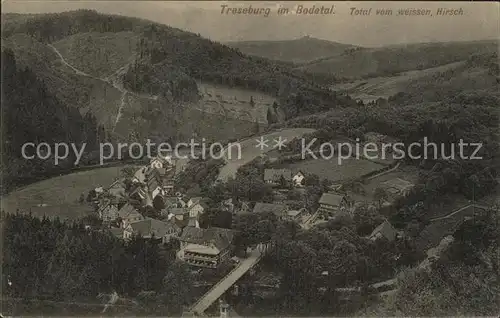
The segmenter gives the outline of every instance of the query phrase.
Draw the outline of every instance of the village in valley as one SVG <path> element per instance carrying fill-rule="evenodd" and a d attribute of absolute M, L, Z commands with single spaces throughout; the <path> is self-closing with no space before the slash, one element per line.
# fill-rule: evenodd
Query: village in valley
<path fill-rule="evenodd" d="M 437 218 L 426 226 L 419 237 L 396 227 L 388 220 L 398 211 L 394 206 L 414 193 L 418 173 L 416 168 L 405 164 L 400 160 L 359 158 L 357 162 L 373 161 L 375 169 L 363 169 L 347 175 L 342 170 L 352 169 L 353 164 L 342 166 L 333 159 L 331 164 L 336 165 L 333 174 L 345 177 L 336 179 L 329 178 L 333 173 L 318 174 L 317 170 L 308 170 L 313 166 L 308 163 L 309 159 L 299 159 L 290 152 L 273 150 L 257 156 L 251 161 L 241 166 L 235 176 L 225 181 L 234 184 L 249 182 L 240 179 L 249 178 L 251 192 L 251 184 L 256 183 L 270 191 L 269 195 L 259 195 L 259 200 L 249 200 L 253 195 L 249 193 L 243 197 L 229 193 L 213 195 L 217 190 L 206 196 L 190 195 L 178 185 L 195 160 L 182 159 L 159 155 L 152 158 L 143 166 L 123 167 L 122 176 L 106 187 L 100 186 L 88 192 L 87 201 L 94 206 L 95 214 L 102 223 L 97 229 L 109 233 L 126 243 L 136 237 L 155 241 L 166 250 L 175 252 L 175 258 L 189 266 L 194 273 L 204 272 L 197 284 L 207 284 L 207 276 L 212 286 L 185 314 L 201 314 L 218 300 L 220 313 L 232 310 L 224 300 L 227 291 L 238 294 L 238 281 L 249 271 L 255 276 L 255 267 L 270 248 L 277 248 L 269 245 L 271 241 L 276 241 L 275 233 L 269 233 L 266 220 L 300 228 L 304 231 L 354 223 L 362 239 L 384 245 L 390 250 L 399 245 L 406 246 L 410 239 L 424 257 L 418 268 L 428 268 L 434 263 L 453 240 L 449 235 L 464 219 L 459 216 L 453 223 L 446 220 L 448 216 L 464 211 L 464 215 L 473 215 L 475 210 L 487 210 L 485 206 L 469 202 L 460 206 L 450 204 L 448 214 Z M 380 295 L 387 295 L 395 291 L 396 277 L 385 279 L 380 278 L 377 283 L 373 281 L 370 288 Z M 362 139 L 366 142 L 382 143 L 390 137 L 368 132 Z M 215 189 L 228 187 L 227 183 L 213 177 L 206 188 Z M 413 249 L 391 255 L 396 262 L 401 258 L 408 258 Z M 441 221 L 447 221 L 439 234 L 428 235 Z M 343 287 L 337 291 L 351 293 L 359 287 Z M 329 271 L 322 271 L 323 280 L 329 275 Z M 227 163 L 222 161 L 218 168 Z"/>
<path fill-rule="evenodd" d="M 2 80 L 1 203 L 2 250 L 0 316 L 58 316 L 279 317 L 495 316 L 500 308 L 500 180 L 498 27 L 492 5 L 475 12 L 470 4 L 460 20 L 420 17 L 423 29 L 390 15 L 383 19 L 333 19 L 317 15 L 312 19 L 296 14 L 303 5 L 262 4 L 283 13 L 271 18 L 258 15 L 249 17 L 221 14 L 221 4 L 166 2 L 120 4 L 119 9 L 105 1 L 67 5 L 65 1 L 29 6 L 14 0 L 2 14 Z M 347 14 L 359 5 L 335 3 L 335 15 Z M 469 28 L 480 16 L 482 32 Z"/>
<path fill-rule="evenodd" d="M 176 159 L 169 156 L 158 155 L 150 160 L 149 164 L 140 167 L 129 177 L 119 178 L 107 187 L 99 186 L 89 193 L 97 214 L 103 225 L 116 237 L 127 241 L 135 235 L 150 239 L 155 239 L 166 245 L 174 239 L 181 241 L 176 256 L 190 265 L 213 268 L 230 259 L 234 251 L 233 246 L 234 230 L 215 227 L 200 228 L 201 219 L 211 204 L 234 215 L 272 213 L 279 220 L 296 222 L 306 229 L 318 224 L 325 223 L 340 216 L 353 216 L 357 207 L 369 204 L 368 209 L 390 208 L 393 200 L 410 192 L 413 186 L 411 182 L 395 177 L 382 182 L 377 187 L 371 186 L 373 193 L 367 194 L 365 188 L 369 188 L 368 182 L 362 177 L 358 180 L 349 180 L 344 184 L 329 184 L 318 200 L 318 208 L 314 210 L 308 209 L 299 198 L 307 196 L 305 189 L 308 171 L 295 171 L 285 168 L 273 168 L 265 169 L 261 179 L 273 188 L 274 202 L 250 202 L 231 198 L 217 202 L 210 202 L 210 198 L 187 196 L 176 189 L 175 180 L 188 164 L 188 159 Z M 382 237 L 392 242 L 399 234 L 388 221 L 384 219 L 367 238 L 374 240 Z M 387 170 L 374 176 L 379 177 L 391 172 Z M 376 183 L 373 175 L 369 184 Z M 295 197 L 289 198 L 290 194 Z"/>
<path fill-rule="evenodd" d="M 275 154 L 274 159 L 264 153 L 240 168 L 257 166 L 258 181 L 273 190 L 271 198 L 254 202 L 240 198 L 223 196 L 217 201 L 208 197 L 185 195 L 176 185 L 192 161 L 159 155 L 150 159 L 148 165 L 122 168 L 122 176 L 107 187 L 100 186 L 90 191 L 87 198 L 94 207 L 96 215 L 103 222 L 99 229 L 127 242 L 135 236 L 156 241 L 166 249 L 175 251 L 176 258 L 190 266 L 196 272 L 203 270 L 211 276 L 210 272 L 225 267 L 225 275 L 219 277 L 213 272 L 214 279 L 221 279 L 216 285 L 226 285 L 221 291 L 209 290 L 203 297 L 212 299 L 203 307 L 192 312 L 203 312 L 228 289 L 237 290 L 236 281 L 257 264 L 266 249 L 266 239 L 261 237 L 246 244 L 241 244 L 241 237 L 250 236 L 234 228 L 239 219 L 247 217 L 251 220 L 263 216 L 270 216 L 279 222 L 294 223 L 305 230 L 351 219 L 359 223 L 360 214 L 368 214 L 372 219 L 364 227 L 371 230 L 364 235 L 364 240 L 386 242 L 391 245 L 397 240 L 405 242 L 405 232 L 397 229 L 387 220 L 395 201 L 409 195 L 415 185 L 403 177 L 415 178 L 415 170 L 400 167 L 401 162 L 392 159 L 380 166 L 378 170 L 363 171 L 362 175 L 335 182 L 328 179 L 323 179 L 306 169 L 283 168 L 278 162 L 287 154 Z M 224 213 L 226 227 L 212 226 L 206 217 L 210 214 Z M 391 279 L 372 285 L 382 293 L 390 292 L 396 279 Z M 374 141 L 374 133 L 366 134 L 366 141 Z M 224 301 L 220 306 L 220 310 L 230 310 Z M 213 187 L 220 185 L 221 180 L 213 180 Z M 383 135 L 377 134 L 378 141 L 384 139 Z M 231 277 L 239 268 L 241 273 Z M 242 229 L 251 231 L 248 224 Z M 237 175 L 233 182 L 239 182 Z M 309 193 L 313 187 L 315 194 Z M 329 275 L 326 270 L 321 275 Z M 433 244 L 439 244 L 439 238 Z M 360 161 L 369 160 L 361 157 Z M 198 301 L 203 303 L 203 298 Z"/>

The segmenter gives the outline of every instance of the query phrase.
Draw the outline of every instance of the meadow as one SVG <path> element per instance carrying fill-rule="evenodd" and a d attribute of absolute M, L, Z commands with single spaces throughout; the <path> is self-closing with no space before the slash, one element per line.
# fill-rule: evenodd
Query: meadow
<path fill-rule="evenodd" d="M 2 210 L 9 213 L 14 213 L 18 210 L 23 213 L 31 213 L 35 216 L 40 217 L 57 217 L 68 220 L 74 220 L 93 213 L 93 208 L 86 202 L 80 203 L 79 200 L 82 193 L 86 197 L 90 190 L 100 186 L 106 187 L 120 177 L 120 172 L 123 166 L 109 167 L 77 172 L 70 174 L 52 178 L 35 183 L 14 191 L 6 195 L 1 198 Z"/>
<path fill-rule="evenodd" d="M 337 157 L 330 159 L 324 159 L 322 158 L 306 160 L 286 165 L 286 167 L 294 171 L 303 171 L 303 172 L 317 175 L 322 179 L 327 179 L 333 182 L 339 182 L 348 180 L 358 178 L 365 174 L 384 168 L 384 166 L 368 160 L 351 158 L 347 159 L 342 159 L 340 165 Z"/>

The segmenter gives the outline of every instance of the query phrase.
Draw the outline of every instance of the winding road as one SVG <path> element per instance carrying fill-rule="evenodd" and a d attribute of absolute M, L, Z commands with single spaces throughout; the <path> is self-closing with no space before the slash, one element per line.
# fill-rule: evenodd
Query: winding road
<path fill-rule="evenodd" d="M 276 142 L 280 137 L 285 143 L 294 139 L 295 138 L 299 138 L 306 134 L 314 132 L 314 129 L 306 128 L 286 128 L 259 136 L 255 136 L 233 142 L 230 147 L 224 147 L 224 159 L 226 163 L 220 170 L 218 180 L 226 181 L 231 177 L 235 177 L 238 168 L 250 162 L 257 157 L 275 149 Z M 261 146 L 263 147 L 258 147 L 260 138 L 266 143 Z"/>

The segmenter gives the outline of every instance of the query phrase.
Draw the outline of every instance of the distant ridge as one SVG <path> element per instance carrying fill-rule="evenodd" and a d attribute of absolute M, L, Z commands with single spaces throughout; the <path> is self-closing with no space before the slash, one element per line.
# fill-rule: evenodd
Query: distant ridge
<path fill-rule="evenodd" d="M 306 35 L 296 39 L 273 41 L 244 41 L 228 42 L 224 44 L 236 48 L 246 54 L 268 58 L 274 60 L 278 60 L 297 63 L 303 63 L 327 57 L 339 55 L 349 49 L 358 48 L 354 45 L 341 43 L 320 39 Z"/>

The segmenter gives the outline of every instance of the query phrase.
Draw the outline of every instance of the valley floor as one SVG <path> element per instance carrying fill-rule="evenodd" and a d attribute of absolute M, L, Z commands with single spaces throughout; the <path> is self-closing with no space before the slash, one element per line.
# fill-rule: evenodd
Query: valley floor
<path fill-rule="evenodd" d="M 86 202 L 78 202 L 82 194 L 86 197 L 90 190 L 100 186 L 107 186 L 120 177 L 120 172 L 123 166 L 101 168 L 79 172 L 52 178 L 29 185 L 23 188 L 10 193 L 1 198 L 2 208 L 5 212 L 15 213 L 18 208 L 22 212 L 30 212 L 35 216 L 59 217 L 60 219 L 75 220 L 81 217 L 94 213 L 93 208 Z"/>

